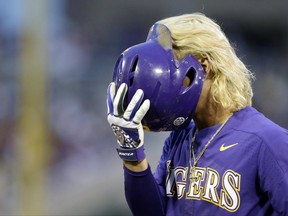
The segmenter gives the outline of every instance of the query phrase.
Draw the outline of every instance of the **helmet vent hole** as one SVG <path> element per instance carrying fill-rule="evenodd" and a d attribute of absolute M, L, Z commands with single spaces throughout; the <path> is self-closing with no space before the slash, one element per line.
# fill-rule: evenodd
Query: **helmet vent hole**
<path fill-rule="evenodd" d="M 136 70 L 138 62 L 138 57 L 137 55 L 133 62 L 130 72 L 129 77 L 129 85 L 132 86 L 133 85 L 134 77 L 134 73 Z"/>
<path fill-rule="evenodd" d="M 196 73 L 194 68 L 190 68 L 187 73 L 185 77 L 184 76 L 183 85 L 184 87 L 188 87 L 191 86 L 192 82 L 193 83 L 195 76 Z"/>
<path fill-rule="evenodd" d="M 136 69 L 138 62 L 138 56 L 134 59 L 132 67 L 130 72 L 135 72 L 136 70 Z"/>
<path fill-rule="evenodd" d="M 129 81 L 129 85 L 132 86 L 133 85 L 134 77 L 131 77 Z"/>

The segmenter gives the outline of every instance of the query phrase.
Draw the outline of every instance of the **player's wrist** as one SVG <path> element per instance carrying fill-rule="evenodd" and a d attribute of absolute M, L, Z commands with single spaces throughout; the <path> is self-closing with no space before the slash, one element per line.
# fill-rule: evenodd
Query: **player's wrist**
<path fill-rule="evenodd" d="M 129 170 L 133 172 L 142 172 L 148 169 L 149 165 L 147 159 L 145 158 L 141 161 L 125 161 L 123 160 L 124 167 Z"/>

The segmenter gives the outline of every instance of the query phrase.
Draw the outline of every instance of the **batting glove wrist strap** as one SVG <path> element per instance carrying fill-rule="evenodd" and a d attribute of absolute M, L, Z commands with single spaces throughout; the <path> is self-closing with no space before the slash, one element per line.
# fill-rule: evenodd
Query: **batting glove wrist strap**
<path fill-rule="evenodd" d="M 145 158 L 144 147 L 145 146 L 142 146 L 136 149 L 131 149 L 117 148 L 117 151 L 119 156 L 122 160 L 129 161 L 137 162 L 141 161 Z"/>

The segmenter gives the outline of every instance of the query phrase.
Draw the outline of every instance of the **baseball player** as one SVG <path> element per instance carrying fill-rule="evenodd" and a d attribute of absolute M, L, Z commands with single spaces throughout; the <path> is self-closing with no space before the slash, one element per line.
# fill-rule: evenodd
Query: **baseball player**
<path fill-rule="evenodd" d="M 236 55 L 227 38 L 217 23 L 203 14 L 193 13 L 168 18 L 159 21 L 151 27 L 147 40 L 124 51 L 120 56 L 115 66 L 113 81 L 108 88 L 107 104 L 108 110 L 108 121 L 118 141 L 117 151 L 124 164 L 125 188 L 126 199 L 133 215 L 155 216 L 166 215 L 176 216 L 193 215 L 240 215 L 288 215 L 288 131 L 274 123 L 252 107 L 252 93 L 251 83 L 253 75 Z M 164 144 L 162 155 L 156 170 L 153 175 L 145 155 L 143 129 L 154 131 L 171 131 Z"/>

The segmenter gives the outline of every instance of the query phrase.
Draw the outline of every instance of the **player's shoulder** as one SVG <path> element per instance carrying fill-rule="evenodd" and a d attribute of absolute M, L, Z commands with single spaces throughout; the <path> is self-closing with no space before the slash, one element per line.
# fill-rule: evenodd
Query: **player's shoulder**
<path fill-rule="evenodd" d="M 262 113 L 255 109 L 255 108 L 248 106 L 239 111 L 234 114 L 232 127 L 234 130 L 243 131 L 243 132 L 248 134 L 252 134 L 258 137 L 264 142 L 268 142 L 273 141 L 276 139 L 279 139 L 288 142 L 288 130 L 282 127 L 274 122 L 268 118 Z"/>
<path fill-rule="evenodd" d="M 248 107 L 236 114 L 236 124 L 239 123 L 238 129 L 247 134 L 241 134 L 246 137 L 249 145 L 253 144 L 254 148 L 258 148 L 258 160 L 261 167 L 266 167 L 263 169 L 272 171 L 273 175 L 280 177 L 280 175 L 287 175 L 288 169 L 287 167 L 288 163 L 287 155 L 288 149 L 288 130 L 280 126 L 252 107 Z M 282 181 L 283 178 L 278 178 Z M 240 119 L 242 119 L 242 123 L 241 123 Z"/>

